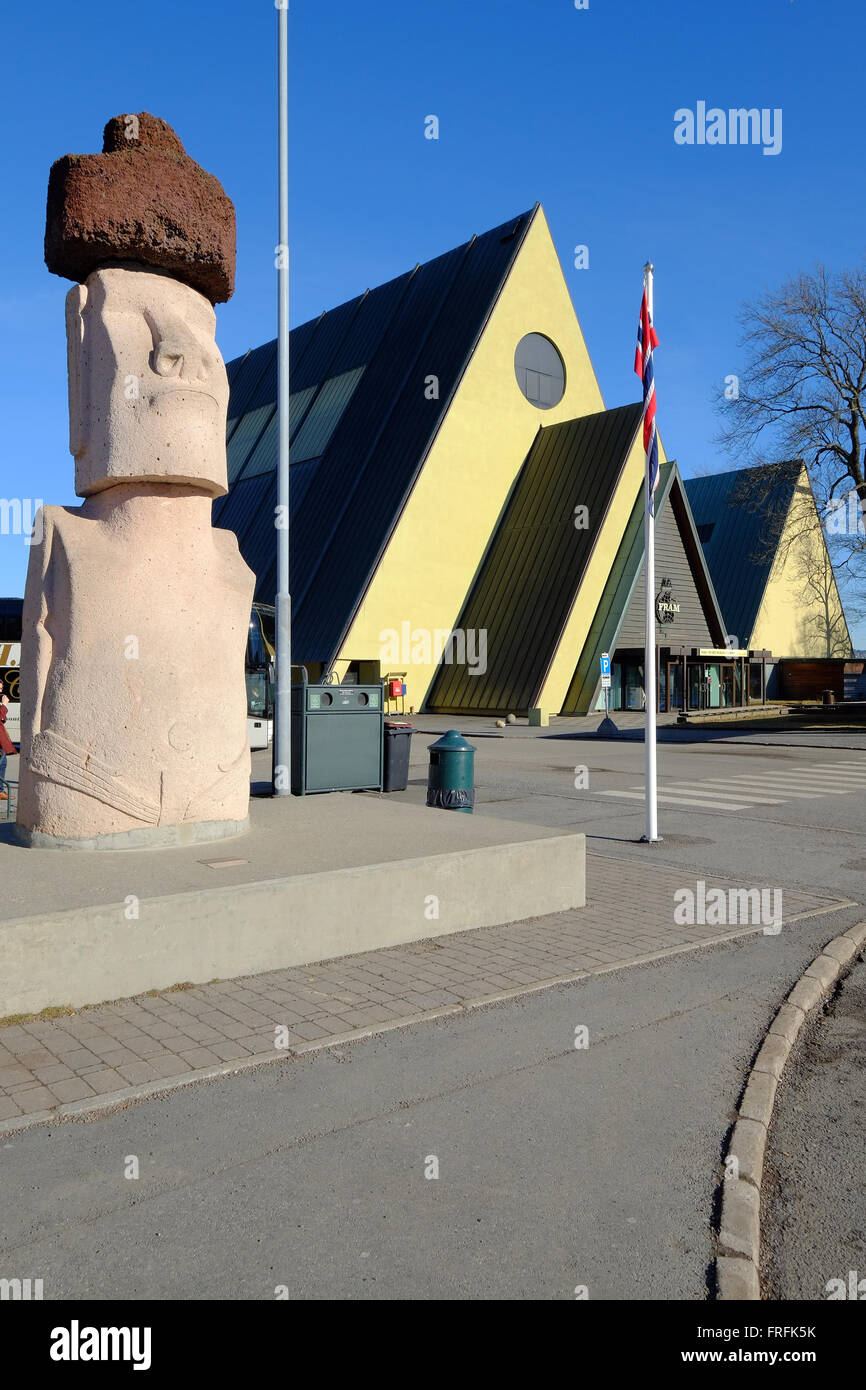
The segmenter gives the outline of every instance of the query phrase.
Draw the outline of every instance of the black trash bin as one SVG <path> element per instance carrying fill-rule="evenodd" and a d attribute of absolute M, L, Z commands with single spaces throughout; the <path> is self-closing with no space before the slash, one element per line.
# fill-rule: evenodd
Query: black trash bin
<path fill-rule="evenodd" d="M 414 730 L 412 725 L 406 722 L 386 720 L 384 726 L 384 748 L 383 791 L 388 792 L 406 790 L 408 783 L 411 737 Z"/>

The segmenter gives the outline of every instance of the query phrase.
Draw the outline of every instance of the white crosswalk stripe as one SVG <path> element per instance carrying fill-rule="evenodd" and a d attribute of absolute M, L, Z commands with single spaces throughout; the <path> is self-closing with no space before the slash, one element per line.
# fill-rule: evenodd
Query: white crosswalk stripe
<path fill-rule="evenodd" d="M 660 784 L 658 796 L 659 802 L 680 806 L 730 811 L 754 809 L 761 805 L 778 806 L 793 800 L 810 800 L 831 796 L 844 796 L 866 790 L 866 759 L 859 762 L 844 762 L 792 767 L 737 775 L 729 779 L 714 777 L 694 782 L 683 781 Z M 598 794 L 607 797 L 641 800 L 645 799 L 645 787 L 641 784 L 624 790 L 608 789 Z"/>
<path fill-rule="evenodd" d="M 702 807 L 714 810 L 722 809 L 717 801 L 700 800 L 696 797 L 687 799 L 681 796 L 669 795 L 659 791 L 658 796 L 658 802 L 674 803 L 684 807 Z M 645 790 L 641 789 L 614 791 L 604 791 L 599 794 L 620 798 L 632 798 L 643 801 L 645 797 Z M 748 805 L 742 804 L 725 804 L 723 809 L 734 811 L 750 809 Z"/>
<path fill-rule="evenodd" d="M 725 800 L 743 800 L 762 804 L 775 805 L 783 804 L 780 797 L 769 797 L 762 793 L 755 793 L 738 787 L 733 791 L 731 782 L 716 781 L 701 783 L 703 793 L 711 792 L 713 796 Z M 693 784 L 680 783 L 666 784 L 668 790 L 673 790 L 686 795 Z"/>
<path fill-rule="evenodd" d="M 789 789 L 785 787 L 772 786 L 765 789 L 771 790 L 777 794 L 777 799 L 775 804 L 779 804 L 790 797 L 796 799 L 813 799 L 815 793 Z M 723 788 L 737 787 L 737 794 L 746 794 L 739 791 L 739 785 L 734 781 L 720 781 L 702 784 L 706 787 L 710 787 L 715 791 L 716 787 Z M 748 785 L 753 786 L 754 782 L 750 781 Z"/>
<path fill-rule="evenodd" d="M 759 785 L 795 792 L 805 792 L 815 797 L 830 795 L 844 795 L 857 788 L 842 788 L 838 784 L 810 777 L 787 774 L 783 775 L 771 774 L 764 774 L 749 783 L 751 785 Z"/>
<path fill-rule="evenodd" d="M 847 769 L 862 773 L 866 770 L 866 756 L 865 758 L 855 761 L 842 760 L 826 763 L 816 764 L 817 767 L 834 771 Z"/>

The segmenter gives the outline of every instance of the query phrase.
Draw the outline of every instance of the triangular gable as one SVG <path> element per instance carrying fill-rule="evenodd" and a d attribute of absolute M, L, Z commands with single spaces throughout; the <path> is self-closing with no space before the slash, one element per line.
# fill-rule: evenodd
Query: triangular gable
<path fill-rule="evenodd" d="M 771 466 L 758 470 L 736 470 L 714 475 L 685 480 L 685 487 L 705 557 L 728 632 L 737 636 L 742 646 L 749 647 L 775 559 L 774 541 L 778 540 L 790 508 L 800 469 L 800 464 Z"/>
<path fill-rule="evenodd" d="M 773 562 L 750 638 L 750 647 L 771 650 L 775 655 L 799 658 L 850 657 L 853 647 L 807 469 L 803 463 L 800 468 L 788 510 L 781 528 L 772 528 L 774 544 Z"/>
<path fill-rule="evenodd" d="M 671 578 L 680 611 L 671 624 L 656 627 L 660 644 L 680 644 L 687 631 L 689 643 L 717 647 L 724 642 L 724 624 L 703 555 L 679 469 L 674 461 L 662 465 L 656 500 L 656 553 L 655 574 L 657 588 L 663 578 Z M 600 658 L 603 652 L 613 653 L 617 647 L 643 647 L 645 639 L 644 534 L 644 492 L 641 486 L 616 558 L 561 710 L 563 714 L 585 713 L 594 708 L 600 686 Z"/>

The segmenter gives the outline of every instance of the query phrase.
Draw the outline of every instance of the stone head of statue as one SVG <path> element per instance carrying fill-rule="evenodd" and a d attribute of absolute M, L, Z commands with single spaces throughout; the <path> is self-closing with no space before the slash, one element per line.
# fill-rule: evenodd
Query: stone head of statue
<path fill-rule="evenodd" d="M 224 364 L 215 340 L 216 321 L 213 306 L 200 292 L 166 274 L 122 265 L 92 271 L 85 282 L 70 289 L 66 302 L 70 432 L 70 449 L 75 458 L 75 491 L 83 497 L 122 482 L 162 482 L 194 486 L 215 497 L 227 492 L 225 439 L 228 385 Z"/>
<path fill-rule="evenodd" d="M 67 296 L 66 315 L 69 376 L 70 447 L 76 461 L 76 493 L 87 496 L 122 482 L 159 482 L 193 486 L 215 497 L 226 492 L 225 426 L 228 392 L 225 368 L 215 341 L 214 304 L 229 299 L 234 288 L 235 210 L 218 181 L 187 156 L 179 138 L 167 123 L 144 112 L 112 118 L 105 127 L 101 155 L 66 155 L 52 165 L 48 190 L 45 255 L 49 270 L 77 282 Z"/>

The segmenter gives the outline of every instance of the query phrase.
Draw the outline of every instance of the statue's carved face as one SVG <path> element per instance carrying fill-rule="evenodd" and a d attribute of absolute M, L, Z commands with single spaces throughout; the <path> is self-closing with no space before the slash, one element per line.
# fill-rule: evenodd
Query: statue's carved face
<path fill-rule="evenodd" d="M 76 461 L 76 493 L 86 496 L 122 482 L 190 484 L 215 497 L 227 491 L 225 436 L 228 390 L 225 366 L 215 342 L 215 313 L 209 301 L 197 291 L 168 276 L 139 269 L 114 267 L 92 272 L 84 285 L 74 286 L 67 297 L 67 336 L 69 373 L 70 447 Z"/>

